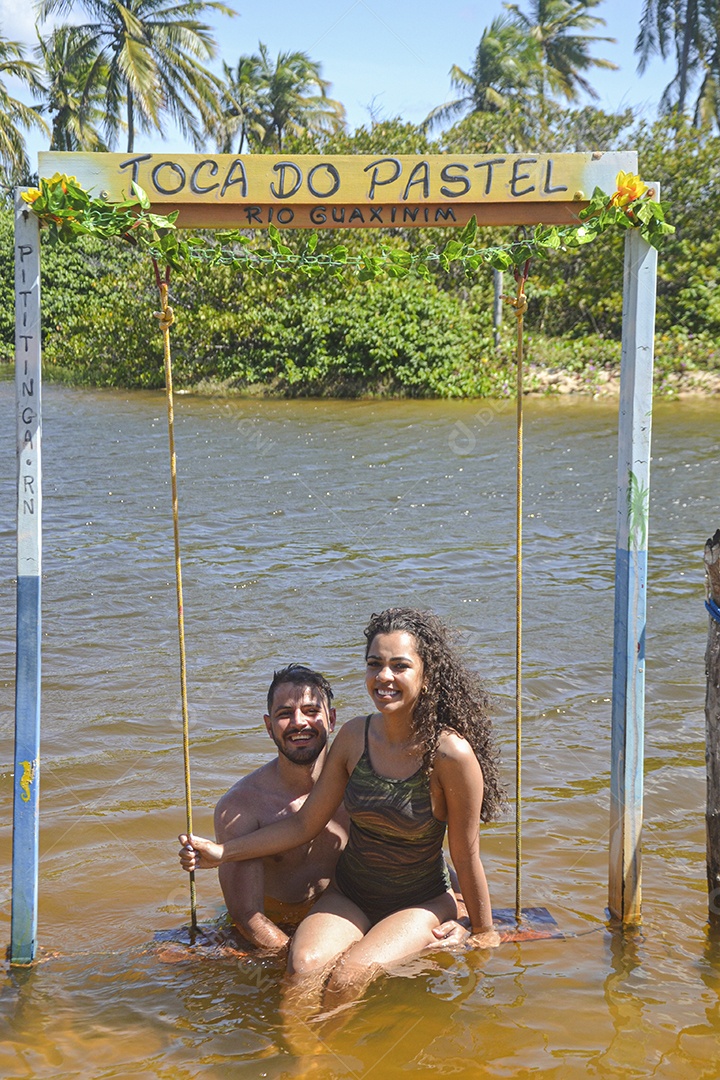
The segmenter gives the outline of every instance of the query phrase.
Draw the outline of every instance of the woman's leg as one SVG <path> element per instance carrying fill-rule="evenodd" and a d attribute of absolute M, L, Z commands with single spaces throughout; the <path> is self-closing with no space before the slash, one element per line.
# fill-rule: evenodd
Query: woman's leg
<path fill-rule="evenodd" d="M 323 1057 L 327 1050 L 315 1025 L 310 1023 L 321 1010 L 324 984 L 329 970 L 345 950 L 360 940 L 371 923 L 356 904 L 330 886 L 299 925 L 292 939 L 287 967 L 288 976 L 284 982 L 281 1006 L 285 1039 L 294 1053 L 301 1056 Z"/>
<path fill-rule="evenodd" d="M 370 927 L 370 922 L 357 905 L 331 886 L 326 891 L 299 925 L 293 937 L 288 960 L 288 974 L 293 975 L 306 975 L 324 971 L 331 962 L 355 943 L 361 941 L 363 936 Z"/>
<path fill-rule="evenodd" d="M 333 1007 L 359 996 L 377 974 L 388 967 L 421 952 L 430 945 L 438 945 L 432 930 L 445 921 L 454 918 L 457 910 L 454 895 L 448 892 L 421 905 L 403 909 L 383 919 L 346 947 L 331 973 L 326 986 L 324 998 L 326 1006 Z"/>

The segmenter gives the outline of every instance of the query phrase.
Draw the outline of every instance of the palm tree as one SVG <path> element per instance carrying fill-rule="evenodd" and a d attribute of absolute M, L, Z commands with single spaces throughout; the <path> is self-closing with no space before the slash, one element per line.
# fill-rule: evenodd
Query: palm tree
<path fill-rule="evenodd" d="M 345 111 L 341 103 L 328 97 L 326 92 L 331 84 L 321 77 L 321 64 L 311 60 L 307 54 L 299 51 L 280 53 L 274 62 L 270 59 L 267 46 L 260 42 L 258 55 L 246 59 L 253 65 L 252 78 L 256 85 L 256 96 L 252 111 L 254 129 L 263 132 L 259 143 L 263 149 L 282 152 L 284 136 L 341 131 L 345 125 Z"/>
<path fill-rule="evenodd" d="M 661 101 L 661 107 L 665 112 L 676 108 L 683 113 L 685 109 L 687 96 L 691 80 L 708 48 L 708 37 L 717 36 L 717 30 L 713 36 L 712 4 L 707 6 L 702 0 L 644 0 L 639 32 L 634 51 L 639 55 L 638 70 L 640 74 L 644 72 L 651 57 L 658 54 L 665 60 L 672 50 L 676 52 L 677 70 L 673 79 L 665 89 Z"/>
<path fill-rule="evenodd" d="M 537 69 L 538 59 L 536 46 L 527 36 L 519 31 L 515 21 L 499 15 L 484 32 L 477 47 L 471 72 L 466 72 L 455 64 L 450 71 L 451 86 L 462 96 L 434 108 L 422 125 L 427 129 L 446 122 L 459 115 L 483 112 L 499 112 L 518 102 L 528 81 Z"/>
<path fill-rule="evenodd" d="M 715 19 L 708 27 L 708 33 L 703 48 L 703 76 L 697 97 L 694 115 L 694 123 L 698 126 L 714 123 L 720 128 L 720 18 L 716 15 Z"/>
<path fill-rule="evenodd" d="M 37 128 L 46 132 L 48 128 L 36 109 L 26 105 L 12 97 L 5 84 L 5 79 L 12 78 L 19 80 L 35 95 L 41 92 L 40 73 L 36 64 L 24 59 L 24 47 L 21 43 L 9 40 L 0 35 L 0 180 L 4 186 L 11 187 L 26 176 L 30 170 L 23 135 L 20 128 Z"/>
<path fill-rule="evenodd" d="M 227 63 L 223 62 L 223 81 L 224 85 L 221 103 L 221 115 L 217 123 L 216 138 L 219 152 L 232 153 L 234 140 L 239 136 L 237 154 L 242 153 L 245 148 L 251 149 L 254 144 L 262 140 L 263 130 L 258 108 L 259 82 L 259 58 L 255 56 L 241 56 L 234 71 Z"/>
<path fill-rule="evenodd" d="M 652 55 L 659 54 L 665 59 L 674 50 L 677 67 L 674 77 L 665 88 L 660 103 L 661 111 L 668 113 L 674 110 L 684 114 L 691 87 L 696 80 L 700 80 L 694 111 L 694 123 L 700 125 L 713 122 L 720 128 L 720 11 L 716 0 L 644 0 L 640 29 L 635 49 L 639 56 L 638 71 L 642 73 Z"/>
<path fill-rule="evenodd" d="M 219 0 L 105 0 L 79 0 L 91 21 L 82 26 L 96 51 L 95 69 L 105 68 L 107 72 L 104 103 L 108 141 L 113 141 L 121 126 L 121 112 L 125 111 L 128 153 L 133 150 L 136 128 L 145 132 L 155 130 L 164 135 L 163 120 L 167 114 L 197 149 L 201 149 L 218 113 L 217 95 L 221 82 L 198 62 L 198 58 L 212 58 L 216 52 L 216 44 L 210 27 L 195 17 L 211 9 L 231 16 L 235 13 Z M 38 11 L 41 22 L 52 14 L 69 14 L 75 6 L 75 0 L 39 0 Z M 90 77 L 97 78 L 95 70 Z"/>
<path fill-rule="evenodd" d="M 588 30 L 605 25 L 605 19 L 587 13 L 603 0 L 530 0 L 530 12 L 525 15 L 514 2 L 505 4 L 519 29 L 527 34 L 536 42 L 541 58 L 540 95 L 543 100 L 547 91 L 564 96 L 569 101 L 576 101 L 581 90 L 596 100 L 599 96 L 583 74 L 593 67 L 617 71 L 617 65 L 607 60 L 590 56 L 590 47 L 599 42 L 615 43 L 615 39 L 587 34 Z"/>
<path fill-rule="evenodd" d="M 107 150 L 97 128 L 104 115 L 100 107 L 107 73 L 95 63 L 97 59 L 93 41 L 81 27 L 60 26 L 45 38 L 39 38 L 36 54 L 42 62 L 45 72 L 44 100 L 39 109 L 53 116 L 50 149 L 60 151 Z"/>

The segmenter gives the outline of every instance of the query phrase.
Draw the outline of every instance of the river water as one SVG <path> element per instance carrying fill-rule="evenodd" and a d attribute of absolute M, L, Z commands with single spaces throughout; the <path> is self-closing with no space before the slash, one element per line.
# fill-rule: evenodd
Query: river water
<path fill-rule="evenodd" d="M 154 935 L 180 928 L 188 916 L 188 885 L 177 865 L 175 836 L 184 826 L 184 796 L 166 421 L 162 394 L 78 391 L 50 386 L 44 400 L 45 509 L 39 962 L 32 970 L 0 969 L 0 1077 L 71 1078 L 372 1077 L 615 1077 L 713 1078 L 720 1074 L 720 948 L 705 935 L 703 656 L 707 632 L 702 573 L 703 542 L 719 525 L 717 404 L 710 402 L 658 404 L 654 422 L 648 627 L 643 929 L 624 936 L 606 929 L 610 710 L 617 405 L 541 399 L 528 403 L 526 425 L 524 832 L 523 903 L 548 907 L 566 938 L 504 945 L 490 954 L 433 955 L 381 979 L 344 1015 L 307 1025 L 304 1047 L 281 1021 L 281 969 L 277 964 L 153 944 Z M 239 776 L 266 760 L 271 747 L 262 723 L 264 693 L 274 667 L 296 660 L 321 667 L 335 684 L 340 720 L 365 710 L 361 631 L 371 612 L 398 603 L 434 608 L 462 630 L 465 647 L 497 696 L 496 716 L 508 787 L 513 782 L 514 416 L 512 405 L 491 403 L 231 401 L 183 397 L 176 410 L 196 831 L 211 832 L 213 803 Z M 0 770 L 1 941 L 9 942 L 14 650 L 14 433 L 12 385 L 0 382 L 0 694 L 2 698 Z M 514 903 L 514 824 L 510 816 L 482 830 L 482 849 L 496 907 Z M 223 912 L 217 876 L 198 874 L 199 918 L 210 923 Z"/>

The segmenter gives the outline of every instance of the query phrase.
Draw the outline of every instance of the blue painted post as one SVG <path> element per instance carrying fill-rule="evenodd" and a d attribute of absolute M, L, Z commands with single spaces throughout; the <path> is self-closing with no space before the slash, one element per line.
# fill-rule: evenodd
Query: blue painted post
<path fill-rule="evenodd" d="M 17 192 L 15 205 L 16 393 L 17 451 L 17 583 L 16 692 L 11 931 L 10 959 L 13 964 L 30 964 L 36 951 L 38 870 L 41 616 L 41 400 L 40 275 L 39 223 Z"/>
<path fill-rule="evenodd" d="M 619 426 L 617 524 L 612 712 L 609 901 L 610 916 L 629 926 L 639 922 L 641 915 L 641 838 L 643 815 L 644 689 L 649 481 L 657 253 L 635 230 L 627 231 L 625 243 L 623 319 Z"/>

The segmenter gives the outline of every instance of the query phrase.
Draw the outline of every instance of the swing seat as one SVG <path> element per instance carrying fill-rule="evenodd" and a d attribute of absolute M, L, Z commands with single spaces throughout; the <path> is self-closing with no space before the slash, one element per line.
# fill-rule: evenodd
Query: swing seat
<path fill-rule="evenodd" d="M 199 924 L 194 934 L 189 925 L 163 931 L 156 931 L 153 937 L 153 943 L 161 963 L 175 963 L 188 958 L 188 950 L 192 949 L 194 954 L 216 959 L 221 958 L 245 958 L 253 955 L 253 951 L 239 947 L 230 930 L 223 924 Z"/>
<path fill-rule="evenodd" d="M 521 909 L 521 921 L 517 922 L 514 908 L 493 909 L 493 923 L 500 936 L 502 943 L 549 939 L 564 939 L 565 935 L 559 928 L 557 923 L 546 907 L 529 907 Z"/>

